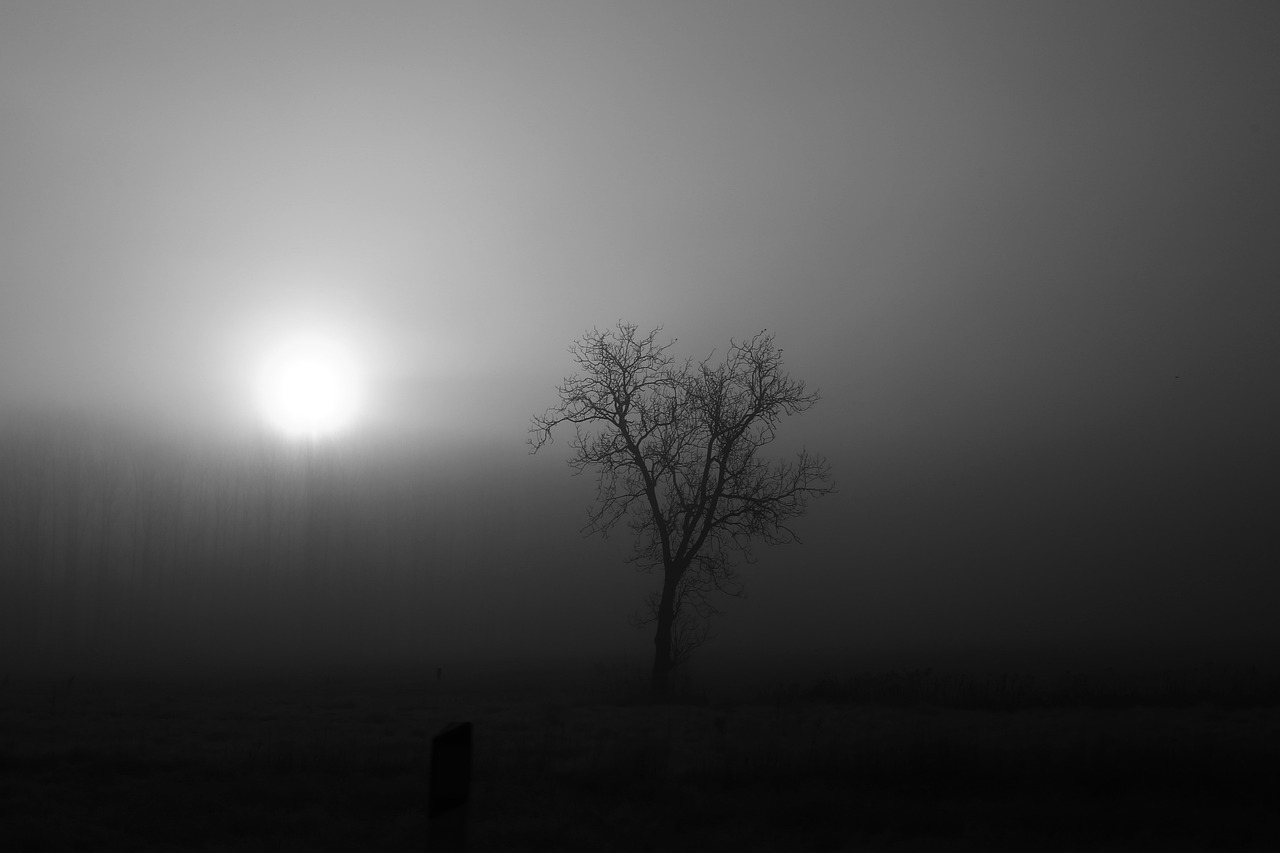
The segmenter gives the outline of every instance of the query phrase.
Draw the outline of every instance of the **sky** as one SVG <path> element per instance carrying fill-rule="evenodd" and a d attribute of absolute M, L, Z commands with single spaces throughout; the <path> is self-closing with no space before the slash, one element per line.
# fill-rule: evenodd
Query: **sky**
<path fill-rule="evenodd" d="M 652 640 L 625 625 L 651 579 L 624 566 L 628 542 L 581 537 L 592 484 L 571 476 L 564 442 L 529 457 L 525 430 L 573 367 L 566 347 L 586 330 L 627 320 L 677 339 L 677 353 L 700 358 L 765 328 L 774 334 L 789 370 L 823 398 L 780 432 L 779 457 L 805 445 L 830 459 L 838 488 L 796 525 L 804 544 L 766 551 L 744 571 L 748 598 L 727 602 L 706 660 L 847 655 L 873 665 L 1083 655 L 1106 661 L 1244 661 L 1280 648 L 1275 435 L 1280 435 L 1280 163 L 1280 9 L 1268 2 L 549 2 L 529 3 L 8 2 L 0 10 L 0 419 L 106 420 L 176 451 L 106 449 L 181 467 L 212 448 L 270 445 L 252 379 L 279 340 L 311 332 L 342 344 L 362 366 L 363 408 L 339 443 L 375 468 L 378 497 L 360 505 L 392 544 L 425 527 L 461 538 L 419 546 L 436 556 L 424 570 L 389 545 L 384 570 L 335 566 L 352 583 L 385 584 L 355 624 L 378 624 L 378 602 L 399 601 L 404 627 L 352 642 L 374 655 L 408 644 L 428 655 L 644 655 Z M 69 637 L 97 612 L 90 593 L 82 604 L 53 607 L 42 631 Z M 244 646 L 274 642 L 265 626 L 293 601 L 284 587 L 269 593 Z"/>

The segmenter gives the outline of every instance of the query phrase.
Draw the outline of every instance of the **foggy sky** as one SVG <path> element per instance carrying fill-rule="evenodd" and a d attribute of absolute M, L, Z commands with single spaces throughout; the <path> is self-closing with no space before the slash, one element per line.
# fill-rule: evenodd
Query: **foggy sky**
<path fill-rule="evenodd" d="M 571 367 L 565 347 L 586 329 L 623 319 L 663 330 L 695 358 L 766 327 L 775 334 L 789 369 L 823 396 L 813 411 L 783 425 L 779 456 L 803 444 L 830 457 L 839 489 L 796 526 L 805 544 L 766 552 L 744 572 L 749 597 L 728 604 L 707 655 L 846 652 L 878 658 L 1033 651 L 1230 659 L 1280 646 L 1276 542 L 1280 342 L 1279 11 L 1270 3 L 310 3 L 27 2 L 0 8 L 0 415 L 108 418 L 200 448 L 259 440 L 248 375 L 277 335 L 316 323 L 351 341 L 374 375 L 366 419 L 344 441 L 382 453 L 403 479 L 436 478 L 423 512 L 488 521 L 469 538 L 466 573 L 433 588 L 433 568 L 412 588 L 458 644 L 503 650 L 646 649 L 648 639 L 624 624 L 648 581 L 621 564 L 627 543 L 579 537 L 592 483 L 570 477 L 563 442 L 528 457 L 524 430 Z"/>

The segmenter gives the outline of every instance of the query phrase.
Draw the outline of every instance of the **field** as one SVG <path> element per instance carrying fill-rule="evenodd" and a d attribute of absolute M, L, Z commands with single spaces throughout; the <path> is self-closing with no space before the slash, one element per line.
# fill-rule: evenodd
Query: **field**
<path fill-rule="evenodd" d="M 1280 849 L 1280 702 L 1276 683 L 1245 672 L 1115 683 L 1077 677 L 1046 687 L 1022 678 L 971 679 L 924 672 L 856 675 L 801 684 L 748 687 L 661 706 L 638 701 L 631 677 L 599 669 L 586 681 L 440 678 L 431 674 L 154 682 L 6 677 L 0 691 L 0 850 L 405 851 L 426 850 L 430 738 L 451 720 L 474 724 L 474 769 L 467 833 L 471 850 L 611 851 Z"/>

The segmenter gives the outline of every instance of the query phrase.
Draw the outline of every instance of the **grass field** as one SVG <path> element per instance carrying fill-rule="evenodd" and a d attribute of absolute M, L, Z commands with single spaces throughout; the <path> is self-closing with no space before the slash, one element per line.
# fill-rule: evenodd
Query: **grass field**
<path fill-rule="evenodd" d="M 461 684 L 420 676 L 153 683 L 8 677 L 0 689 L 0 850 L 417 851 L 426 849 L 430 738 L 451 720 L 474 723 L 474 771 L 468 829 L 471 850 L 583 851 L 1280 849 L 1280 705 L 1275 684 L 1248 673 L 1114 683 L 1074 676 L 1047 688 L 1022 678 L 973 679 L 925 672 L 872 674 L 736 690 L 679 704 L 654 705 L 632 700 L 636 684 L 600 669 L 589 682 L 517 688 L 500 682 Z"/>

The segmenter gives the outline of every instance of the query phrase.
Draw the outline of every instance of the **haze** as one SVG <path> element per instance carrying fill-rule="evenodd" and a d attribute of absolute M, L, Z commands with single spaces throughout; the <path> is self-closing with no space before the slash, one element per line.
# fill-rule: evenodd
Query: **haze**
<path fill-rule="evenodd" d="M 407 664 L 492 660 L 646 660 L 653 638 L 626 625 L 654 580 L 627 567 L 628 540 L 580 537 L 593 482 L 571 477 L 561 445 L 528 456 L 524 430 L 572 367 L 565 348 L 586 329 L 628 320 L 679 339 L 678 352 L 699 359 L 763 328 L 775 333 L 789 370 L 823 395 L 815 410 L 782 426 L 779 456 L 804 444 L 830 458 L 839 489 L 796 525 L 804 545 L 763 551 L 695 664 L 848 659 L 866 665 L 1271 662 L 1280 646 L 1276 542 L 1280 347 L 1280 114 L 1280 9 L 1270 3 L 206 3 L 6 4 L 0 18 L 0 465 L 4 465 L 0 668 Z M 303 447 L 268 429 L 254 400 L 254 373 L 280 340 L 318 328 L 337 330 L 366 371 L 359 422 L 331 440 Z"/>

